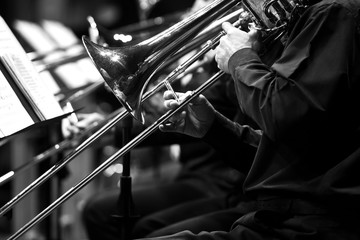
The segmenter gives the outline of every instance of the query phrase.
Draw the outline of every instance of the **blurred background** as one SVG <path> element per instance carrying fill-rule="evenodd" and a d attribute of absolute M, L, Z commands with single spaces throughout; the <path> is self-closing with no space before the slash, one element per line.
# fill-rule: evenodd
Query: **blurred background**
<path fill-rule="evenodd" d="M 78 0 L 34 0 L 30 1 L 12 0 L 2 0 L 3 6 L 0 11 L 3 18 L 9 23 L 19 19 L 36 22 L 45 19 L 58 21 L 69 27 L 79 36 L 83 34 L 87 34 L 88 25 L 86 20 L 87 16 L 91 15 L 102 25 L 107 28 L 112 29 L 138 22 L 138 21 L 169 14 L 180 11 L 191 6 L 195 0 L 172 1 L 168 0 Z"/>

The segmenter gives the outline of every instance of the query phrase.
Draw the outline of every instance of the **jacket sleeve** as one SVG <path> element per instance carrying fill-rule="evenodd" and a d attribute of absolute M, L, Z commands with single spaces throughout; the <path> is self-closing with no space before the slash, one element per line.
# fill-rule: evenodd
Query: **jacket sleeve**
<path fill-rule="evenodd" d="M 262 130 L 257 130 L 253 128 L 248 125 L 242 125 L 227 118 L 220 113 L 216 112 L 215 120 L 212 126 L 208 132 L 203 138 L 204 141 L 208 143 L 221 153 L 227 163 L 231 166 L 243 173 L 247 173 L 252 162 L 255 156 L 262 134 Z"/>
<path fill-rule="evenodd" d="M 229 60 L 229 68 L 235 83 L 235 87 L 239 104 L 243 111 L 253 119 L 268 137 L 274 141 L 290 139 L 295 134 L 304 140 L 311 140 L 311 135 L 305 135 L 312 131 L 331 131 L 334 125 L 342 120 L 338 113 L 345 112 L 342 107 L 348 103 L 349 97 L 344 93 L 355 84 L 359 75 L 359 70 L 355 75 L 352 71 L 354 63 L 359 63 L 359 41 L 354 41 L 358 36 L 355 17 L 349 14 L 348 10 L 336 4 L 332 4 L 310 9 L 300 19 L 290 34 L 282 55 L 272 66 L 267 66 L 262 62 L 257 53 L 250 49 L 242 49 L 235 53 Z"/>

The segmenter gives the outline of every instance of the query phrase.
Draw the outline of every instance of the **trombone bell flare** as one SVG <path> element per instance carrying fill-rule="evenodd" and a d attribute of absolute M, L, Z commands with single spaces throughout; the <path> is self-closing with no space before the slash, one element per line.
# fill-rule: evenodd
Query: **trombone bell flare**
<path fill-rule="evenodd" d="M 128 49 L 130 53 L 131 48 L 124 48 L 120 51 L 115 48 L 104 47 L 91 41 L 87 36 L 83 36 L 82 40 L 86 50 L 90 58 L 104 79 L 106 83 L 110 88 L 115 96 L 131 115 L 137 120 L 144 124 L 145 120 L 141 110 L 141 99 L 137 96 L 141 96 L 142 85 L 137 87 L 137 81 L 132 81 L 134 76 L 132 73 L 136 72 L 136 68 L 137 64 L 133 64 L 139 59 L 132 54 L 126 54 Z"/>
<path fill-rule="evenodd" d="M 129 45 L 121 47 L 110 47 L 102 46 L 91 41 L 87 37 L 83 36 L 82 40 L 87 52 L 98 70 L 117 98 L 132 116 L 144 124 L 143 110 L 141 104 L 142 95 L 150 82 L 154 80 L 153 77 L 161 65 L 176 52 L 183 47 L 185 43 L 194 38 L 202 30 L 212 22 L 223 15 L 229 10 L 235 6 L 240 4 L 241 0 L 215 0 L 176 24 L 152 37 L 134 45 Z"/>

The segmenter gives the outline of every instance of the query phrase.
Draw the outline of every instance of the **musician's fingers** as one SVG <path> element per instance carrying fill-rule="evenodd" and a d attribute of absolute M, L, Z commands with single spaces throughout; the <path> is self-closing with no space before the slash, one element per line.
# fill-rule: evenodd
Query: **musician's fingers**
<path fill-rule="evenodd" d="M 175 108 L 179 106 L 179 104 L 176 100 L 172 99 L 168 100 L 165 100 L 164 103 L 165 108 L 170 109 L 171 109 Z"/>
<path fill-rule="evenodd" d="M 222 27 L 223 29 L 227 34 L 231 33 L 234 29 L 237 29 L 229 22 L 224 22 L 223 24 L 222 22 Z"/>
<path fill-rule="evenodd" d="M 180 123 L 184 120 L 173 121 L 169 120 L 170 121 L 166 122 L 165 123 L 160 125 L 159 128 L 161 131 L 168 132 L 179 132 L 179 126 L 182 124 Z"/>
<path fill-rule="evenodd" d="M 64 137 L 65 138 L 69 138 L 71 135 L 71 131 L 67 128 L 62 128 L 62 134 Z"/>
<path fill-rule="evenodd" d="M 72 125 L 68 125 L 64 130 L 63 128 L 63 133 L 64 137 L 68 138 L 78 134 L 80 132 L 79 128 L 75 127 L 77 126 Z"/>
<path fill-rule="evenodd" d="M 84 121 L 79 122 L 77 125 L 76 125 L 79 130 L 82 130 L 88 127 L 92 122 Z"/>
<path fill-rule="evenodd" d="M 168 122 L 180 122 L 180 121 L 185 119 L 186 115 L 186 111 L 179 111 L 181 112 L 174 113 L 170 119 L 169 118 Z"/>
<path fill-rule="evenodd" d="M 257 29 L 253 28 L 252 27 L 248 33 L 249 34 L 251 39 L 256 40 L 259 38 L 259 31 Z"/>
<path fill-rule="evenodd" d="M 176 99 L 175 98 L 173 92 L 169 90 L 166 90 L 163 95 L 164 100 Z M 183 94 L 181 93 L 175 93 L 179 96 Z"/>
<path fill-rule="evenodd" d="M 169 122 L 163 124 L 162 123 L 159 127 L 160 130 L 164 132 L 175 132 L 177 128 L 173 123 Z"/>
<path fill-rule="evenodd" d="M 178 128 L 184 124 L 186 113 L 185 111 L 181 111 L 180 113 L 175 113 L 168 121 L 163 124 L 162 124 L 159 126 L 160 130 L 165 131 L 173 131 L 178 130 Z"/>

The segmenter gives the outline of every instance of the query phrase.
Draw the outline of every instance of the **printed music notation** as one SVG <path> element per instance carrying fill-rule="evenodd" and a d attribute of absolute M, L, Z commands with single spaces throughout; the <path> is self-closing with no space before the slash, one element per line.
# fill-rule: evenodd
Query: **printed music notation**
<path fill-rule="evenodd" d="M 0 138 L 6 137 L 26 128 L 40 121 L 44 121 L 58 117 L 65 114 L 59 103 L 56 99 L 53 93 L 49 90 L 32 63 L 21 45 L 4 20 L 0 16 L 0 59 L 2 67 L 0 73 Z"/>
<path fill-rule="evenodd" d="M 4 20 L 0 17 L 0 58 L 4 66 L 20 90 L 28 100 L 32 106 L 41 121 L 57 117 L 64 114 L 60 105 L 51 91 L 49 91 L 24 50 L 21 45 Z"/>
<path fill-rule="evenodd" d="M 12 54 L 8 53 L 0 57 L 0 59 L 19 88 L 28 100 L 34 110 L 40 119 L 41 120 L 45 120 L 53 118 L 63 114 L 61 107 L 55 99 L 54 95 L 50 94 L 49 95 L 49 91 L 40 79 L 35 79 L 33 75 L 29 72 L 22 60 L 17 54 Z"/>
<path fill-rule="evenodd" d="M 0 132 L 0 138 L 8 136 L 12 134 L 33 124 L 34 122 L 20 101 L 8 82 L 4 75 L 0 71 Z"/>

